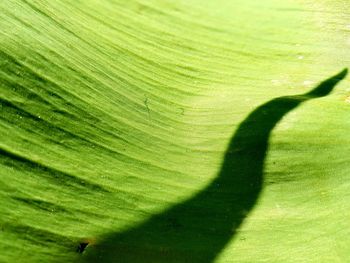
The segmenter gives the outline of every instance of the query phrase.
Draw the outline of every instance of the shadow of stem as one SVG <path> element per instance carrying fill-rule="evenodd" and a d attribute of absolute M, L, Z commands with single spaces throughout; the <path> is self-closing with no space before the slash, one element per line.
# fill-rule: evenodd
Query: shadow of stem
<path fill-rule="evenodd" d="M 331 92 L 338 82 L 345 78 L 347 74 L 347 68 L 338 74 L 328 79 L 306 94 L 280 97 L 272 100 L 255 109 L 241 124 L 233 136 L 227 149 L 221 169 L 217 177 L 211 184 L 189 200 L 178 204 L 159 214 L 153 216 L 145 222 L 126 231 L 107 235 L 101 243 L 97 244 L 82 257 L 85 262 L 106 262 L 141 263 L 174 262 L 209 263 L 214 261 L 216 257 L 235 234 L 241 224 L 255 204 L 262 189 L 264 160 L 267 152 L 270 133 L 279 121 L 289 112 L 304 102 L 308 100 L 325 96 Z"/>

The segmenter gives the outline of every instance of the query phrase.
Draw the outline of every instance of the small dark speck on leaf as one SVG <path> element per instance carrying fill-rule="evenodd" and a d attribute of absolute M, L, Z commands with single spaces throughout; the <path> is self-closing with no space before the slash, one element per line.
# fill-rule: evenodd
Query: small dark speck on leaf
<path fill-rule="evenodd" d="M 86 248 L 87 247 L 89 243 L 85 242 L 83 242 L 78 245 L 80 246 L 78 246 L 76 251 L 79 253 L 83 253 Z"/>
<path fill-rule="evenodd" d="M 150 111 L 148 102 L 148 98 L 147 97 L 144 101 L 144 103 L 146 107 L 148 115 L 149 119 L 150 117 Z"/>

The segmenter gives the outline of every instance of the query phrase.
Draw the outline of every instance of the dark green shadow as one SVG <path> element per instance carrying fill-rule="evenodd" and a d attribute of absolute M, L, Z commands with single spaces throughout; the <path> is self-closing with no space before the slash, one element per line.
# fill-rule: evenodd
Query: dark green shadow
<path fill-rule="evenodd" d="M 255 204 L 262 189 L 264 161 L 267 152 L 270 133 L 279 121 L 289 112 L 304 102 L 308 100 L 325 96 L 331 92 L 337 83 L 347 75 L 347 68 L 325 81 L 308 93 L 301 95 L 280 97 L 272 100 L 255 109 L 240 125 L 232 138 L 225 155 L 221 170 L 215 180 L 207 187 L 192 198 L 152 217 L 143 223 L 123 232 L 113 233 L 109 235 L 100 243 L 93 246 L 88 246 L 82 257 L 85 262 L 93 263 L 101 262 L 140 263 L 171 263 L 175 262 L 206 263 L 213 262 L 217 256 L 234 235 Z"/>

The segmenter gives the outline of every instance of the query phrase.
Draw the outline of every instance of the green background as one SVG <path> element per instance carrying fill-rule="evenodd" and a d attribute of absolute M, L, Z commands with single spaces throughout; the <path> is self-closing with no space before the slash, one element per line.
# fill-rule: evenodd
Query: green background
<path fill-rule="evenodd" d="M 225 151 L 231 137 L 241 121 L 258 106 L 276 97 L 304 93 L 349 65 L 350 59 L 350 5 L 348 1 L 274 0 L 149 1 L 87 0 L 8 0 L 0 2 L 0 153 L 0 262 L 75 262 L 87 256 L 94 245 L 90 244 L 82 255 L 75 251 L 81 239 L 98 244 L 104 235 L 128 229 L 180 202 L 192 197 L 212 181 L 220 169 Z M 264 188 L 256 205 L 232 240 L 218 256 L 216 262 L 256 263 L 261 262 L 350 262 L 350 194 L 350 134 L 350 83 L 348 79 L 337 86 L 330 96 L 308 102 L 285 116 L 272 133 L 264 171 Z"/>

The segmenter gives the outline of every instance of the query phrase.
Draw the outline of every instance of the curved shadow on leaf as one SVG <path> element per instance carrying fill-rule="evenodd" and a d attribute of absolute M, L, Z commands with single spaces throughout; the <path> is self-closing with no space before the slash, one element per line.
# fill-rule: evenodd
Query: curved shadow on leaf
<path fill-rule="evenodd" d="M 231 140 L 226 152 L 220 172 L 212 183 L 192 198 L 176 205 L 161 213 L 153 216 L 143 223 L 125 231 L 108 235 L 102 242 L 89 249 L 84 257 L 84 262 L 105 262 L 140 263 L 174 262 L 209 263 L 214 261 L 217 256 L 237 231 L 241 224 L 253 207 L 257 200 L 262 188 L 264 160 L 267 152 L 270 133 L 279 121 L 289 112 L 305 101 L 325 96 L 331 92 L 337 83 L 347 75 L 347 68 L 325 81 L 308 93 L 301 95 L 280 97 L 272 100 L 255 109 L 240 125 Z"/>

